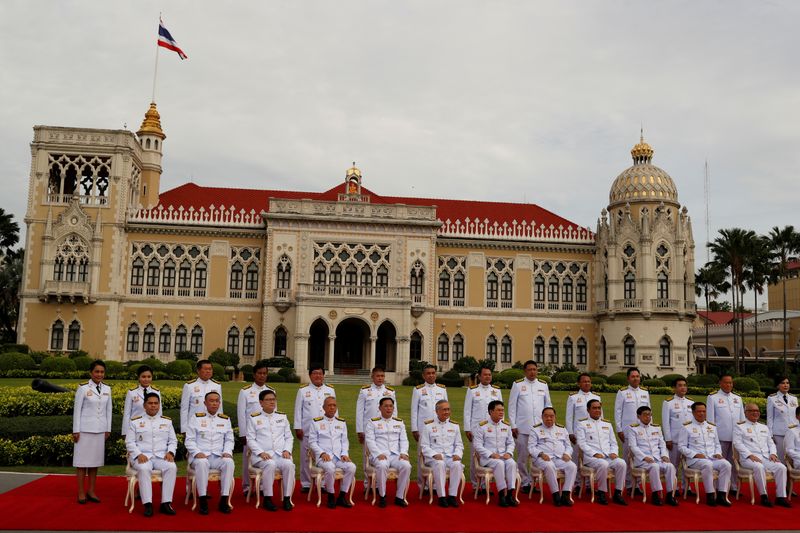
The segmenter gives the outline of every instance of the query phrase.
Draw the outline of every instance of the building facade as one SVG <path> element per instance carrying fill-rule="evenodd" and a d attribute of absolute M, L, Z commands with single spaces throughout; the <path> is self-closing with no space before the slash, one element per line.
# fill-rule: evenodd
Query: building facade
<path fill-rule="evenodd" d="M 206 356 L 219 347 L 238 354 L 244 365 L 268 357 L 291 357 L 301 377 L 310 364 L 322 363 L 330 374 L 353 374 L 382 364 L 396 383 L 407 373 L 410 359 L 428 360 L 447 370 L 462 356 L 495 359 L 499 370 L 531 357 L 542 364 L 615 372 L 634 365 L 651 374 L 692 371 L 691 324 L 695 316 L 692 231 L 686 208 L 681 209 L 673 179 L 651 163 L 653 149 L 642 140 L 633 149 L 634 165 L 617 177 L 595 233 L 534 204 L 380 196 L 364 186 L 359 168 L 347 169 L 344 180 L 323 192 L 252 190 L 201 186 L 191 183 L 160 193 L 161 165 L 165 139 L 156 105 L 152 103 L 138 132 L 35 126 L 26 223 L 27 237 L 18 340 L 37 350 L 84 351 L 113 360 L 138 360 L 153 356 L 169 362 L 182 350 Z"/>

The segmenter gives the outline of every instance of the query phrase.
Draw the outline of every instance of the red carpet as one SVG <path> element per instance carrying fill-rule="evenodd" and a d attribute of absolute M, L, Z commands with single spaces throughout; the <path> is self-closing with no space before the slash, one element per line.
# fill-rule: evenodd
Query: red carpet
<path fill-rule="evenodd" d="M 291 512 L 270 513 L 246 504 L 240 492 L 234 496 L 234 510 L 228 517 L 215 510 L 218 500 L 218 484 L 213 484 L 210 516 L 201 516 L 183 505 L 183 481 L 179 480 L 174 499 L 177 516 L 171 517 L 156 514 L 149 519 L 143 517 L 140 502 L 130 515 L 123 506 L 126 482 L 121 477 L 101 477 L 98 481 L 98 494 L 104 503 L 80 505 L 76 503 L 74 477 L 51 475 L 0 495 L 0 513 L 3 529 L 151 531 L 219 531 L 352 532 L 433 532 L 612 531 L 703 531 L 726 530 L 779 530 L 796 529 L 800 502 L 792 509 L 752 507 L 744 496 L 730 508 L 710 508 L 687 501 L 676 508 L 654 506 L 636 501 L 624 508 L 613 505 L 605 507 L 578 500 L 573 508 L 554 508 L 547 497 L 543 506 L 538 503 L 537 494 L 531 502 L 525 497 L 520 507 L 515 509 L 501 509 L 493 502 L 487 506 L 480 500 L 474 501 L 468 487 L 465 491 L 466 504 L 457 509 L 442 509 L 417 499 L 416 485 L 412 484 L 409 494 L 410 508 L 402 509 L 390 505 L 385 510 L 370 506 L 356 491 L 355 508 L 330 510 L 307 502 L 304 494 L 295 493 L 296 508 Z M 155 489 L 156 503 L 159 492 Z"/>

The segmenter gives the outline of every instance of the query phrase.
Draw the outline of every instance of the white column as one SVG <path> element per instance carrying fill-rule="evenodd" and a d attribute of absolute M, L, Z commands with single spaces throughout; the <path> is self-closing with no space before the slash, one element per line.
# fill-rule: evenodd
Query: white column
<path fill-rule="evenodd" d="M 308 348 L 310 335 L 303 333 L 297 333 L 294 337 L 295 341 L 293 358 L 297 375 L 301 377 L 301 379 L 307 379 L 308 359 Z"/>
<path fill-rule="evenodd" d="M 377 336 L 370 336 L 370 352 L 368 364 L 368 371 L 375 367 L 376 363 L 376 342 L 378 338 Z"/>
<path fill-rule="evenodd" d="M 326 375 L 334 375 L 334 364 L 335 342 L 336 336 L 331 334 L 328 338 L 328 348 L 326 356 Z"/>

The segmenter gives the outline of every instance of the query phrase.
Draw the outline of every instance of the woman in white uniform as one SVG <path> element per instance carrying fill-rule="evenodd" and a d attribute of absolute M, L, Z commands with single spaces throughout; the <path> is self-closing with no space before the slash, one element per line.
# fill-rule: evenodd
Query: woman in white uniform
<path fill-rule="evenodd" d="M 96 503 L 100 502 L 95 491 L 96 480 L 98 468 L 104 464 L 105 442 L 111 432 L 112 411 L 111 388 L 102 382 L 105 376 L 106 364 L 100 360 L 94 360 L 90 366 L 90 381 L 80 384 L 76 392 L 73 413 L 73 431 L 72 435 L 74 443 L 73 466 L 77 468 L 78 503 L 84 504 L 88 501 Z M 85 486 L 85 481 L 88 476 L 88 490 Z"/>
<path fill-rule="evenodd" d="M 142 365 L 137 368 L 138 386 L 131 387 L 126 394 L 123 413 L 121 431 L 121 435 L 125 438 L 130 422 L 131 418 L 144 415 L 144 398 L 146 394 L 151 392 L 156 394 L 160 397 L 160 392 L 158 388 L 152 385 L 153 375 L 153 371 L 151 367 L 147 365 Z M 158 414 L 162 415 L 161 402 L 159 399 L 159 410 Z"/>

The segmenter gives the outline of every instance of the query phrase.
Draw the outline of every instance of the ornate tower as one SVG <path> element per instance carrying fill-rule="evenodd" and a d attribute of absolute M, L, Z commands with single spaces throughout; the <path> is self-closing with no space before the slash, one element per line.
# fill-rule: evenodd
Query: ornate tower
<path fill-rule="evenodd" d="M 160 178 L 162 171 L 161 165 L 163 142 L 166 137 L 161 128 L 160 116 L 153 101 L 148 110 L 137 134 L 142 149 L 141 153 L 142 167 L 141 179 L 138 194 L 138 206 L 132 201 L 132 207 L 151 208 L 158 204 L 159 194 Z M 135 189 L 131 194 L 136 194 Z"/>
<path fill-rule="evenodd" d="M 694 271 L 694 244 L 690 219 L 686 207 L 681 208 L 675 183 L 665 171 L 652 164 L 653 149 L 642 137 L 631 151 L 633 164 L 616 178 L 610 190 L 608 208 L 602 210 L 597 229 L 597 250 L 595 261 L 595 289 L 598 326 L 598 365 L 610 374 L 635 365 L 645 373 L 652 375 L 689 372 L 694 369 L 691 346 L 691 324 L 695 316 Z"/>

